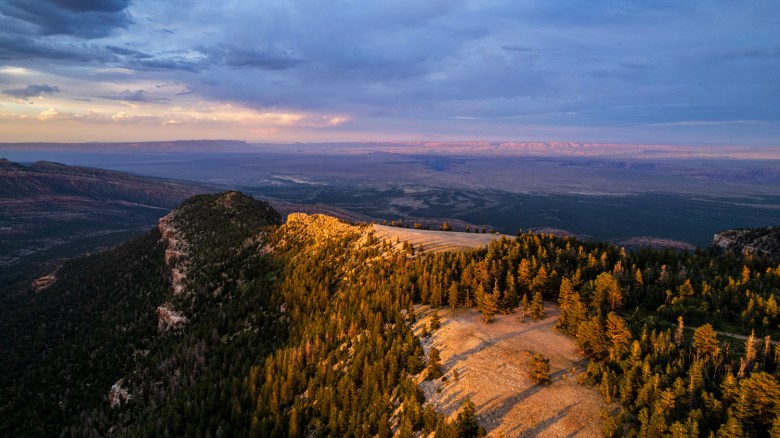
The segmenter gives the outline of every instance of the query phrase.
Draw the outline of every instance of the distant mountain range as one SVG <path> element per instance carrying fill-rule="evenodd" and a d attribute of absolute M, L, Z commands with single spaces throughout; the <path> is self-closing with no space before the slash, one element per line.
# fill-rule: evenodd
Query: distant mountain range
<path fill-rule="evenodd" d="M 759 160 L 763 159 L 780 160 L 780 153 L 778 147 L 765 147 L 694 145 L 609 143 L 554 141 L 543 142 L 511 141 L 502 142 L 476 141 L 341 142 L 280 144 L 274 143 L 249 143 L 238 140 L 181 140 L 175 141 L 123 142 L 55 143 L 0 143 L 0 151 L 67 151 L 92 153 L 141 152 L 165 152 L 214 153 L 272 151 L 304 151 L 320 153 L 368 153 L 385 152 L 401 154 L 423 154 L 552 157 L 592 157 L 626 159 L 717 159 L 722 158 Z"/>
<path fill-rule="evenodd" d="M 0 159 L 0 248 L 0 278 L 21 275 L 27 268 L 40 269 L 40 263 L 93 250 L 99 247 L 123 242 L 156 223 L 157 219 L 186 198 L 198 193 L 214 191 L 206 185 L 158 178 L 138 176 L 106 170 L 69 166 L 51 162 L 41 161 L 28 166 Z"/>

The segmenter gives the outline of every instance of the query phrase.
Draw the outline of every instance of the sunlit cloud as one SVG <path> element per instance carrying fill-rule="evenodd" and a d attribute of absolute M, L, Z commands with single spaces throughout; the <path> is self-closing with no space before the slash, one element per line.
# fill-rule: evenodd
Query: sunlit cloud
<path fill-rule="evenodd" d="M 15 76 L 28 76 L 34 74 L 35 72 L 26 68 L 20 67 L 7 66 L 5 67 L 0 67 L 0 74 L 10 75 Z"/>
<path fill-rule="evenodd" d="M 43 111 L 38 115 L 38 119 L 42 121 L 50 120 L 58 118 L 67 117 L 67 116 L 58 112 L 53 108 L 49 108 L 49 109 Z"/>

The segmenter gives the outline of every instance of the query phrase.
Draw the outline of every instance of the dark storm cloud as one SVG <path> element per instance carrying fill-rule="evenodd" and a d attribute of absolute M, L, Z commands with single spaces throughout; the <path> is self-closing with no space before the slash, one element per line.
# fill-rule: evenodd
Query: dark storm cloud
<path fill-rule="evenodd" d="M 30 84 L 23 88 L 2 90 L 2 94 L 12 97 L 22 99 L 27 99 L 40 96 L 46 94 L 53 94 L 61 92 L 60 88 L 56 86 L 52 86 L 45 84 Z"/>
<path fill-rule="evenodd" d="M 25 22 L 32 26 L 36 34 L 43 35 L 68 35 L 80 38 L 91 39 L 108 36 L 118 28 L 125 28 L 133 22 L 126 10 L 131 0 L 6 0 L 0 4 L 0 14 Z"/>
<path fill-rule="evenodd" d="M 42 41 L 26 36 L 6 34 L 0 33 L 0 60 L 10 61 L 15 60 L 31 61 L 36 59 L 75 62 L 111 62 L 117 59 L 112 53 L 90 45 L 46 40 Z"/>

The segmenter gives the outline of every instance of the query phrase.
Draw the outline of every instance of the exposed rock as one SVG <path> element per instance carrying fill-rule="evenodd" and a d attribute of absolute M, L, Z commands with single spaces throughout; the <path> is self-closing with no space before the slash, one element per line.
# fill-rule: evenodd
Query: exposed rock
<path fill-rule="evenodd" d="M 187 277 L 187 270 L 189 266 L 189 245 L 183 238 L 180 233 L 174 226 L 175 212 L 172 212 L 160 219 L 158 227 L 162 235 L 162 239 L 166 242 L 165 259 L 166 265 L 171 268 L 171 274 L 174 296 L 183 293 L 186 289 L 185 281 Z"/>
<path fill-rule="evenodd" d="M 180 313 L 173 310 L 169 307 L 171 305 L 166 303 L 157 308 L 158 328 L 159 333 L 163 334 L 169 331 L 178 329 L 185 325 L 187 321 L 186 317 Z"/>
<path fill-rule="evenodd" d="M 113 408 L 115 408 L 122 405 L 133 398 L 126 389 L 122 388 L 122 386 L 124 383 L 124 379 L 121 379 L 111 386 L 108 396 L 109 405 Z"/>
<path fill-rule="evenodd" d="M 50 274 L 46 275 L 32 281 L 32 287 L 36 292 L 40 292 L 49 287 L 57 280 L 55 272 Z"/>
<path fill-rule="evenodd" d="M 218 205 L 223 207 L 227 209 L 232 209 L 234 206 L 234 202 L 241 194 L 236 191 L 230 191 L 222 195 L 214 202 Z"/>
<path fill-rule="evenodd" d="M 762 254 L 773 255 L 775 256 L 780 255 L 780 227 L 772 227 L 745 229 L 734 229 L 723 231 L 714 235 L 713 242 L 713 246 L 724 251 L 731 251 L 737 253 Z"/>
<path fill-rule="evenodd" d="M 658 249 L 663 248 L 670 248 L 678 250 L 683 250 L 692 251 L 696 249 L 695 245 L 686 242 L 670 239 L 647 236 L 639 236 L 630 238 L 614 241 L 615 245 L 631 248 L 641 247 Z"/>

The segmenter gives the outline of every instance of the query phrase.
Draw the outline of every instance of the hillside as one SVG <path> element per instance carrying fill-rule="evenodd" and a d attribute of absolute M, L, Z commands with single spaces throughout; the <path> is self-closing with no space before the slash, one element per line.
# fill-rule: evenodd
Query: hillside
<path fill-rule="evenodd" d="M 375 236 L 381 240 L 387 240 L 397 246 L 402 246 L 403 243 L 407 243 L 413 246 L 417 249 L 422 248 L 424 252 L 460 251 L 484 247 L 489 244 L 492 240 L 499 239 L 502 235 L 497 235 L 485 233 L 475 233 L 443 231 L 410 229 L 374 224 L 373 229 Z"/>
<path fill-rule="evenodd" d="M 286 223 L 269 205 L 237 192 L 190 197 L 144 236 L 109 251 L 65 263 L 47 289 L 5 300 L 0 312 L 0 369 L 0 435 L 258 436 L 263 437 L 306 436 L 478 436 L 480 429 L 510 436 L 573 433 L 586 423 L 585 435 L 769 436 L 780 429 L 780 356 L 771 341 L 778 338 L 780 261 L 762 254 L 741 258 L 731 254 L 644 249 L 628 253 L 613 245 L 531 233 L 499 238 L 472 250 L 421 252 L 379 236 L 370 225 L 354 226 L 324 215 L 290 214 Z M 748 335 L 748 341 L 728 343 L 715 330 Z M 529 371 L 549 359 L 549 381 Z M 434 311 L 442 313 L 440 323 L 434 324 Z M 542 354 L 534 366 L 530 354 Z"/>
<path fill-rule="evenodd" d="M 499 315 L 489 324 L 485 324 L 478 311 L 462 309 L 455 311 L 448 309 L 436 310 L 420 307 L 421 318 L 415 323 L 415 332 L 419 334 L 430 325 L 433 312 L 441 314 L 441 328 L 422 341 L 427 354 L 433 346 L 440 350 L 445 381 L 424 381 L 421 385 L 429 402 L 445 414 L 454 418 L 463 400 L 469 396 L 477 406 L 476 414 L 490 436 L 591 437 L 601 436 L 601 420 L 599 414 L 606 406 L 598 390 L 577 384 L 577 375 L 585 371 L 587 360 L 581 354 L 572 339 L 553 329 L 560 318 L 557 307 L 549 303 L 545 307 L 545 318 L 538 321 L 522 316 L 519 311 L 506 315 Z M 539 385 L 530 376 L 529 358 L 534 354 L 541 354 L 550 359 L 551 384 Z"/>
<path fill-rule="evenodd" d="M 7 353 L 0 358 L 0 400 L 0 436 L 55 436 L 61 433 L 120 433 L 131 425 L 182 408 L 175 402 L 200 391 L 214 389 L 195 379 L 218 375 L 227 384 L 235 366 L 247 371 L 246 359 L 260 357 L 275 341 L 269 334 L 279 330 L 276 319 L 257 311 L 267 304 L 267 285 L 261 285 L 252 296 L 241 300 L 228 300 L 241 283 L 242 273 L 236 270 L 247 257 L 256 261 L 256 252 L 243 246 L 246 239 L 256 235 L 265 226 L 279 224 L 280 217 L 262 202 L 232 192 L 221 196 L 203 195 L 191 198 L 160 223 L 172 226 L 186 251 L 172 259 L 170 227 L 162 225 L 138 238 L 102 254 L 69 261 L 58 272 L 56 281 L 41 293 L 18 296 L 0 308 L 0 348 Z M 171 275 L 176 261 L 184 261 L 192 274 L 184 280 Z M 187 326 L 171 327 L 164 321 L 174 315 L 186 317 Z M 270 270 L 273 264 L 252 267 L 254 277 Z M 174 282 L 185 281 L 186 293 L 175 294 Z M 241 336 L 262 329 L 263 336 Z M 126 412 L 115 409 L 131 401 Z M 219 412 L 217 405 L 210 405 L 211 412 Z M 181 426 L 172 421 L 171 428 Z"/>
<path fill-rule="evenodd" d="M 780 227 L 764 227 L 766 228 L 740 229 L 734 229 L 728 230 L 715 234 L 713 241 L 714 246 L 725 251 L 730 251 L 739 254 L 747 252 L 753 254 L 763 254 L 770 255 L 774 257 L 780 257 Z"/>
<path fill-rule="evenodd" d="M 199 184 L 133 175 L 97 169 L 70 166 L 49 162 L 37 162 L 27 167 L 0 158 L 0 248 L 0 281 L 21 278 L 29 281 L 26 275 L 43 275 L 41 268 L 53 270 L 59 259 L 81 254 L 130 239 L 149 227 L 184 199 L 197 193 L 208 192 L 209 188 Z"/>

